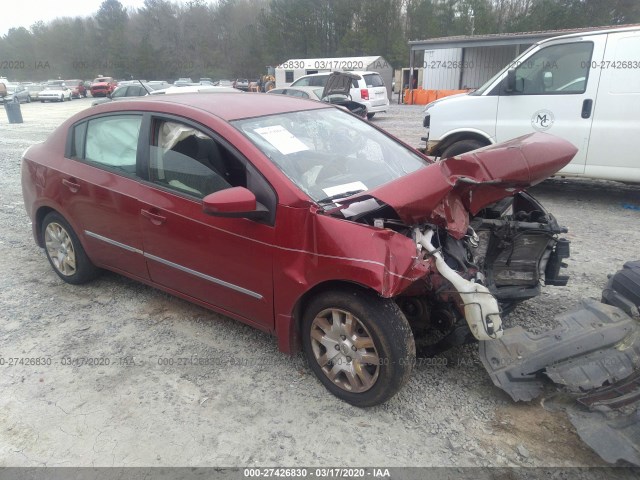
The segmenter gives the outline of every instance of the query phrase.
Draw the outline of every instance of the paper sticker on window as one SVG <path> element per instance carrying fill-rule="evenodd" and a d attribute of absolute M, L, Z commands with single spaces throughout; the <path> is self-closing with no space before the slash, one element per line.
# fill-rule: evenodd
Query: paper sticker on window
<path fill-rule="evenodd" d="M 256 132 L 266 140 L 281 153 L 285 155 L 310 149 L 302 142 L 284 127 L 280 125 L 265 127 L 255 129 Z"/>
<path fill-rule="evenodd" d="M 358 192 L 367 190 L 367 188 L 361 181 L 358 181 L 340 185 L 324 188 L 323 190 L 326 195 L 332 197 L 344 193 Z M 345 196 L 350 196 L 349 194 Z"/>

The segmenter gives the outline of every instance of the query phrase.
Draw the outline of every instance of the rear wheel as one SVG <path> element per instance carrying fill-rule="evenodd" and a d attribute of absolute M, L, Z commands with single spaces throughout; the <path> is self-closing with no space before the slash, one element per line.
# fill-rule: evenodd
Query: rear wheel
<path fill-rule="evenodd" d="M 367 113 L 367 119 L 371 120 L 375 115 L 375 112 L 371 113 Z"/>
<path fill-rule="evenodd" d="M 468 140 L 461 140 L 454 143 L 445 149 L 442 153 L 441 158 L 447 158 L 462 154 L 482 147 L 487 145 L 478 140 L 466 139 Z"/>
<path fill-rule="evenodd" d="M 48 260 L 58 276 L 67 283 L 76 284 L 82 284 L 94 278 L 99 271 L 90 261 L 73 229 L 63 217 L 54 211 L 45 216 L 42 225 L 43 242 Z"/>
<path fill-rule="evenodd" d="M 368 407 L 383 403 L 397 393 L 408 380 L 415 358 L 415 343 L 409 324 L 397 305 L 392 301 L 361 290 L 347 291 L 331 291 L 320 294 L 308 305 L 303 318 L 303 348 L 311 369 L 328 390 L 339 398 L 355 406 Z"/>

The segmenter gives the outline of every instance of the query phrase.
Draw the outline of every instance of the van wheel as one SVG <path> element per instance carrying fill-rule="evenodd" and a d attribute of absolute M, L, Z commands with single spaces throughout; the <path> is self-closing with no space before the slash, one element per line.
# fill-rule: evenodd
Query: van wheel
<path fill-rule="evenodd" d="M 359 407 L 368 407 L 383 403 L 397 393 L 408 380 L 415 360 L 415 344 L 412 332 L 405 317 L 395 302 L 361 290 L 324 292 L 313 299 L 306 309 L 303 319 L 303 350 L 311 369 L 328 390 L 343 401 Z"/>
<path fill-rule="evenodd" d="M 375 116 L 375 112 L 373 113 L 367 113 L 367 119 L 370 120 Z"/>
<path fill-rule="evenodd" d="M 447 158 L 462 154 L 482 147 L 487 145 L 477 140 L 468 139 L 455 142 L 444 150 L 440 158 Z"/>
<path fill-rule="evenodd" d="M 95 267 L 86 254 L 76 234 L 66 220 L 56 212 L 51 212 L 45 216 L 42 225 L 43 242 L 47 257 L 56 274 L 64 281 L 71 284 L 81 284 L 93 279 L 99 273 L 99 269 Z"/>

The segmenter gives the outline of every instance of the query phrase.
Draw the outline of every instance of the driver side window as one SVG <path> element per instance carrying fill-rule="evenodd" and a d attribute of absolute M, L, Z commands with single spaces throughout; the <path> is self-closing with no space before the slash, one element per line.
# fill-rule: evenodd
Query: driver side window
<path fill-rule="evenodd" d="M 577 42 L 550 46 L 540 50 L 515 68 L 515 91 L 511 94 L 520 95 L 561 94 L 576 94 L 585 93 L 593 48 L 593 42 Z"/>
<path fill-rule="evenodd" d="M 217 191 L 237 186 L 246 186 L 245 167 L 222 145 L 206 134 L 190 126 L 178 122 L 156 120 L 150 151 L 149 177 L 151 181 L 177 192 L 201 198 Z"/>

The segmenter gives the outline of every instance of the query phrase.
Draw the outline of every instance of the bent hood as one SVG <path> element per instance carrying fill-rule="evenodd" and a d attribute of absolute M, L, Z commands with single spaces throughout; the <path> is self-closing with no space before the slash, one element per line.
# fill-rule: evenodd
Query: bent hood
<path fill-rule="evenodd" d="M 483 208 L 501 199 L 541 182 L 568 164 L 577 152 L 576 147 L 566 140 L 544 133 L 533 133 L 505 142 L 439 161 L 367 192 L 365 196 L 373 197 L 392 207 L 405 224 L 433 223 L 446 228 L 456 239 L 466 235 L 469 213 L 475 215 Z"/>

